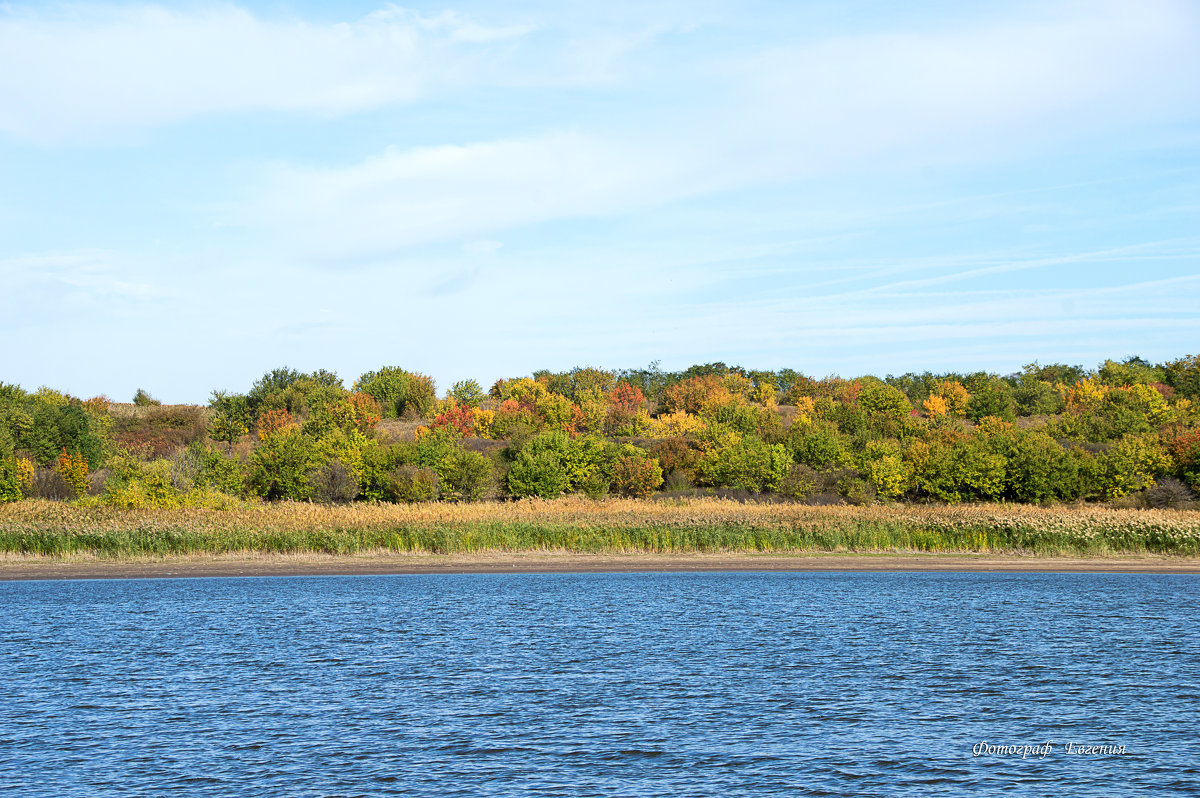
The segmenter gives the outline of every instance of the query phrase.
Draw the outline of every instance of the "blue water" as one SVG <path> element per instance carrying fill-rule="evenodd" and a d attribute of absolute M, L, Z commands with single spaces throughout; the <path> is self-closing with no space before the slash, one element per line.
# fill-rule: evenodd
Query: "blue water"
<path fill-rule="evenodd" d="M 704 795 L 1200 795 L 1200 580 L 1170 575 L 722 573 L 716 574 L 461 575 L 0 583 L 0 796 Z M 972 755 L 981 742 L 997 745 L 1055 745 L 1048 755 Z M 1124 746 L 1125 754 L 1068 754 L 1067 743 Z"/>

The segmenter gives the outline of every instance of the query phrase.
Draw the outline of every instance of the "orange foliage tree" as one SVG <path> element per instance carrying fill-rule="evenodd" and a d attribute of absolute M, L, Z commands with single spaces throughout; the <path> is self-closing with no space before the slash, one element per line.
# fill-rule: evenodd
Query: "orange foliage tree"
<path fill-rule="evenodd" d="M 269 409 L 260 413 L 256 422 L 257 433 L 260 440 L 265 440 L 269 435 L 298 426 L 292 414 L 284 409 Z"/>
<path fill-rule="evenodd" d="M 56 464 L 55 469 L 74 490 L 81 495 L 87 492 L 88 463 L 86 458 L 78 451 L 70 456 L 64 446 Z"/>

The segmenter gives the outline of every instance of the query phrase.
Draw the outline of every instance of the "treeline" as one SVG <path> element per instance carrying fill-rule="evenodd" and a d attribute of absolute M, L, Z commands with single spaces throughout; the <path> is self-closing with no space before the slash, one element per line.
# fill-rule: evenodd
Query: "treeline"
<path fill-rule="evenodd" d="M 83 400 L 44 387 L 32 392 L 0 382 L 0 501 L 46 498 L 122 507 L 228 507 L 251 500 L 370 502 L 470 501 L 581 493 L 591 497 L 708 494 L 826 503 L 1012 501 L 1025 503 L 1107 501 L 1158 506 L 1189 506 L 1200 481 L 1200 355 L 1159 364 L 1134 357 L 1097 366 L 1030 364 L 1017 374 L 957 373 L 814 378 L 793 370 L 755 371 L 715 362 L 669 373 L 656 368 L 610 371 L 588 367 L 501 380 L 486 390 L 473 379 L 454 384 L 440 398 L 432 378 L 392 366 L 358 376 L 349 389 L 333 371 L 271 370 L 243 393 L 214 392 L 207 407 L 162 406 L 141 389 L 129 405 L 98 397 Z"/>

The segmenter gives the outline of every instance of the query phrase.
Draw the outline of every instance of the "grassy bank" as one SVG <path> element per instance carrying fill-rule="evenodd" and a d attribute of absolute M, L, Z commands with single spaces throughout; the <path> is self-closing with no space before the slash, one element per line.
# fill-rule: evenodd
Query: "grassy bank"
<path fill-rule="evenodd" d="M 113 558 L 247 552 L 349 554 L 376 551 L 441 553 L 565 551 L 587 553 L 633 553 L 751 552 L 766 553 L 914 551 L 1097 556 L 1138 552 L 1200 557 L 1200 512 L 1129 510 L 1093 507 L 1041 507 L 1002 505 L 976 505 L 951 507 L 755 505 L 712 499 L 691 499 L 678 502 L 622 500 L 592 501 L 570 498 L 551 501 L 463 504 L 325 506 L 293 503 L 248 506 L 237 510 L 126 510 L 41 501 L 25 501 L 0 507 L 0 553 L 19 556 L 66 556 L 82 554 Z"/>

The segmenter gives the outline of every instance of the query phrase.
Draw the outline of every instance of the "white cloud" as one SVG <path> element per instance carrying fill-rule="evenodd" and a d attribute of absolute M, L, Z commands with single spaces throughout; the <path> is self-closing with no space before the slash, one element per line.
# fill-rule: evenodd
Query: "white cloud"
<path fill-rule="evenodd" d="M 450 146 L 392 150 L 346 167 L 283 166 L 270 173 L 251 202 L 250 219 L 267 223 L 317 257 L 334 258 L 384 253 L 431 241 L 472 238 L 542 221 L 619 214 L 729 188 L 865 173 L 876 174 L 962 161 L 1000 161 L 1042 146 L 1087 143 L 1092 137 L 1143 123 L 1148 116 L 1186 114 L 1200 96 L 1200 16 L 1189 6 L 1168 0 L 1057 8 L 1057 17 L 919 34 L 846 37 L 806 47 L 775 49 L 730 67 L 705 100 L 684 110 L 638 106 L 596 128 Z"/>
<path fill-rule="evenodd" d="M 156 292 L 148 283 L 123 276 L 125 270 L 116 261 L 114 253 L 99 251 L 38 254 L 0 260 L 0 277 L 13 292 L 9 295 L 16 299 L 22 289 L 35 285 L 51 285 L 64 292 L 75 292 L 98 298 L 139 300 L 151 298 Z"/>
<path fill-rule="evenodd" d="M 532 29 L 528 26 L 487 27 L 454 14 L 428 18 L 394 7 L 354 22 L 322 24 L 293 19 L 265 19 L 232 5 L 201 6 L 188 10 L 149 6 L 68 6 L 58 13 L 0 9 L 0 130 L 33 139 L 86 140 L 125 130 L 174 122 L 199 114 L 255 110 L 298 111 L 339 114 L 413 100 L 435 88 L 489 78 L 486 44 L 518 37 Z"/>
<path fill-rule="evenodd" d="M 580 133 L 565 132 L 524 139 L 390 151 L 355 166 L 329 169 L 282 166 L 273 170 L 260 194 L 252 198 L 249 214 L 258 222 L 273 227 L 302 251 L 318 258 L 357 257 L 383 254 L 412 245 L 467 236 L 474 238 L 496 231 L 546 220 L 616 213 L 695 192 L 705 178 L 689 171 L 694 161 L 681 146 L 674 154 Z"/>

